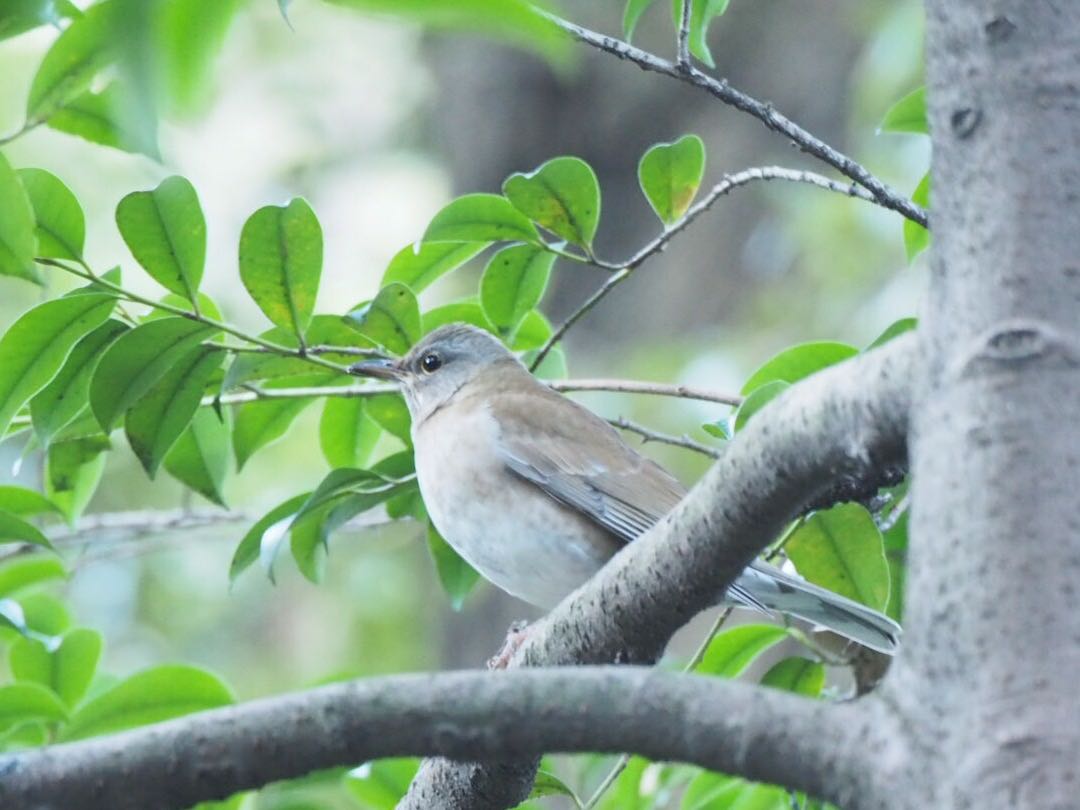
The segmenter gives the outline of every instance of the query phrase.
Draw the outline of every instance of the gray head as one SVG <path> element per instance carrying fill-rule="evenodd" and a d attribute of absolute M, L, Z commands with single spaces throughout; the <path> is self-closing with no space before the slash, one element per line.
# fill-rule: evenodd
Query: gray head
<path fill-rule="evenodd" d="M 461 388 L 495 365 L 502 364 L 524 372 L 524 368 L 514 355 L 490 333 L 468 324 L 456 323 L 440 327 L 426 336 L 404 356 L 395 360 L 369 360 L 352 366 L 353 373 L 396 381 L 400 385 L 414 422 L 420 422 L 447 401 Z"/>

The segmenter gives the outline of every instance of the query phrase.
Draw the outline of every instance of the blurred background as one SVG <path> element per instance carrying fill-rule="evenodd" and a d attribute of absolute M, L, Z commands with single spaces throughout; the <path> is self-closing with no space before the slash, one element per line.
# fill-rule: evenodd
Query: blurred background
<path fill-rule="evenodd" d="M 164 163 L 90 144 L 41 126 L 4 149 L 14 166 L 47 168 L 69 184 L 87 212 L 87 259 L 96 270 L 123 265 L 127 284 L 155 296 L 159 290 L 135 265 L 111 219 L 120 197 L 179 172 L 197 188 L 210 229 L 205 289 L 228 319 L 257 332 L 267 325 L 238 282 L 237 243 L 242 222 L 258 207 L 300 195 L 309 200 L 324 226 L 325 258 L 319 311 L 337 313 L 373 294 L 389 258 L 421 234 L 430 217 L 455 193 L 498 190 L 504 178 L 558 155 L 578 155 L 596 168 L 604 198 L 596 251 L 612 261 L 623 258 L 657 235 L 661 227 L 637 187 L 636 163 L 647 146 L 694 131 L 709 150 L 704 188 L 745 167 L 775 164 L 833 174 L 748 117 L 692 89 L 579 46 L 571 63 L 558 69 L 532 54 L 468 34 L 439 34 L 307 0 L 289 5 L 290 29 L 272 0 L 239 1 L 208 79 L 185 107 L 166 118 L 160 134 Z M 104 631 L 107 668 L 119 674 L 168 659 L 200 664 L 220 672 L 243 699 L 348 676 L 479 665 L 497 649 L 511 620 L 534 617 L 536 611 L 483 584 L 456 613 L 439 587 L 418 524 L 402 523 L 346 533 L 333 538 L 325 583 L 311 586 L 283 559 L 275 586 L 253 568 L 230 589 L 226 572 L 233 549 L 251 522 L 281 500 L 319 482 L 327 468 L 316 442 L 319 405 L 307 409 L 283 440 L 264 450 L 228 486 L 232 514 L 197 530 L 132 535 L 106 553 L 87 543 L 63 592 L 78 622 Z M 736 393 L 748 373 L 780 348 L 805 340 L 836 339 L 863 346 L 899 317 L 917 314 L 925 270 L 920 259 L 908 268 L 898 214 L 807 186 L 758 182 L 725 198 L 579 323 L 566 342 L 570 377 L 614 376 L 702 386 Z M 710 30 L 717 71 L 909 194 L 928 165 L 927 139 L 877 133 L 877 124 L 892 102 L 922 82 L 921 5 L 915 0 L 736 0 Z M 213 510 L 166 477 L 150 482 L 126 446 L 115 453 L 86 517 L 136 510 Z M 637 396 L 591 394 L 579 399 L 607 417 L 625 416 L 660 430 L 715 443 L 699 425 L 728 415 L 724 407 Z M 0 135 L 19 129 L 30 80 L 56 33 L 46 26 L 0 46 Z M 599 270 L 560 262 L 542 309 L 559 322 L 604 280 Z M 614 0 L 562 1 L 562 14 L 597 30 L 618 34 L 623 4 Z M 634 43 L 666 56 L 675 49 L 667 3 L 658 3 L 641 22 Z M 425 308 L 472 292 L 483 266 L 480 262 L 423 292 Z M 651 444 L 644 448 L 691 485 L 707 466 L 701 456 Z M 36 486 L 33 458 L 15 470 L 23 445 L 19 439 L 0 445 L 0 479 Z M 33 285 L 10 281 L 0 297 L 0 327 L 42 294 Z M 683 657 L 705 630 L 695 624 L 670 654 Z"/>

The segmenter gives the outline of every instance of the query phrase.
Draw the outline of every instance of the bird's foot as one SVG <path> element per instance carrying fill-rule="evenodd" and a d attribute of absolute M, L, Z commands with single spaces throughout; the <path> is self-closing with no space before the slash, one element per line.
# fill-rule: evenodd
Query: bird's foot
<path fill-rule="evenodd" d="M 525 640 L 528 634 L 528 623 L 522 620 L 512 623 L 508 629 L 507 634 L 502 647 L 498 654 L 488 660 L 487 665 L 488 669 L 493 670 L 506 669 L 514 656 Z"/>

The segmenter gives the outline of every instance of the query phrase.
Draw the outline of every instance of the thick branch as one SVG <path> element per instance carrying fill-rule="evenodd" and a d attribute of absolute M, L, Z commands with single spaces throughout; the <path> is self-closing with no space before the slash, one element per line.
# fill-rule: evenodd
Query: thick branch
<path fill-rule="evenodd" d="M 815 136 L 775 110 L 771 104 L 760 101 L 730 86 L 726 80 L 718 80 L 690 65 L 684 66 L 661 58 L 615 38 L 600 34 L 553 15 L 548 15 L 553 22 L 576 39 L 593 47 L 634 63 L 643 69 L 669 76 L 702 88 L 721 101 L 742 111 L 757 119 L 768 128 L 788 138 L 806 152 L 828 164 L 869 191 L 877 203 L 901 214 L 907 218 L 922 225 L 927 226 L 927 215 L 923 209 L 885 184 L 860 164 Z"/>
<path fill-rule="evenodd" d="M 28 810 L 172 810 L 330 767 L 355 765 L 378 757 L 433 754 L 456 757 L 532 757 L 548 751 L 631 751 L 654 759 L 682 761 L 839 799 L 848 791 L 835 792 L 837 783 L 853 784 L 852 766 L 847 759 L 871 724 L 881 722 L 874 702 L 841 705 L 808 700 L 780 691 L 718 679 L 633 668 L 578 668 L 513 672 L 410 675 L 360 680 L 202 713 L 112 736 L 0 756 L 0 806 Z"/>
<path fill-rule="evenodd" d="M 592 579 L 531 628 L 512 665 L 541 666 L 616 662 L 653 662 L 674 633 L 699 611 L 711 605 L 751 560 L 777 536 L 785 525 L 840 480 L 875 477 L 877 470 L 903 462 L 916 337 L 907 334 L 880 348 L 801 381 L 764 408 L 729 444 L 724 454 L 670 516 L 622 551 Z M 425 765 L 402 806 L 408 808 L 505 808 L 522 800 L 532 771 L 527 763 L 493 768 L 483 764 L 461 765 L 438 760 Z"/>

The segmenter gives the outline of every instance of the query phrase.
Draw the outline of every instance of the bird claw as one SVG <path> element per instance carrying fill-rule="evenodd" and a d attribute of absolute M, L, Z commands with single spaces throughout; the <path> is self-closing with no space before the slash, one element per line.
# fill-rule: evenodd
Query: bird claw
<path fill-rule="evenodd" d="M 497 670 L 506 669 L 512 659 L 527 637 L 528 622 L 522 620 L 514 622 L 509 627 L 502 647 L 496 655 L 488 660 L 487 664 L 488 670 Z"/>

